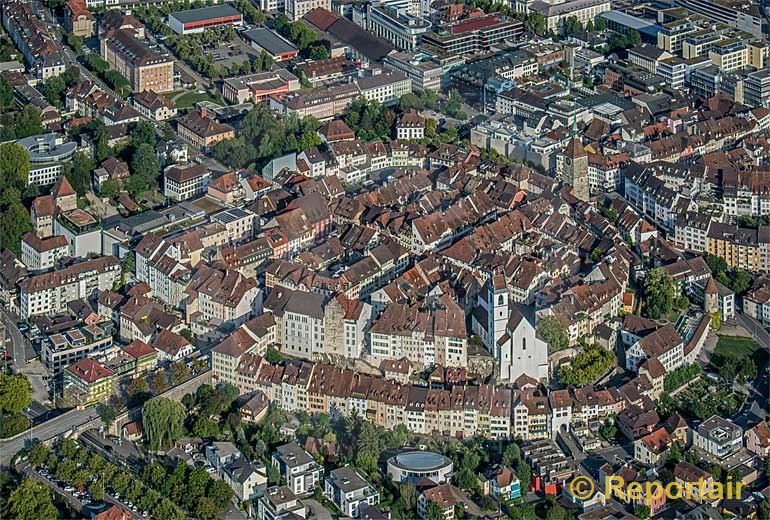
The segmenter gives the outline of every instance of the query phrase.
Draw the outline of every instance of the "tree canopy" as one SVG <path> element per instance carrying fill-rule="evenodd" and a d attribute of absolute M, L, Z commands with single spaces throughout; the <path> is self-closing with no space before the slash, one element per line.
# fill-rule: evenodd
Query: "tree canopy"
<path fill-rule="evenodd" d="M 13 519 L 20 520 L 52 520 L 59 518 L 59 513 L 53 503 L 51 489 L 43 484 L 30 479 L 26 479 L 10 494 L 9 503 L 9 510 Z"/>
<path fill-rule="evenodd" d="M 658 319 L 662 316 L 670 312 L 673 308 L 677 291 L 675 282 L 664 268 L 654 268 L 649 271 L 645 277 L 643 285 L 644 299 L 644 308 L 647 316 L 653 319 Z"/>
<path fill-rule="evenodd" d="M 175 401 L 161 397 L 154 397 L 143 404 L 142 415 L 144 430 L 147 436 L 148 447 L 152 450 L 158 451 L 170 448 L 175 440 L 182 436 L 184 432 L 183 424 L 186 413 L 183 405 Z"/>
<path fill-rule="evenodd" d="M 550 315 L 540 319 L 537 323 L 537 332 L 548 344 L 548 350 L 552 353 L 569 347 L 569 337 L 567 329 L 556 316 Z"/>

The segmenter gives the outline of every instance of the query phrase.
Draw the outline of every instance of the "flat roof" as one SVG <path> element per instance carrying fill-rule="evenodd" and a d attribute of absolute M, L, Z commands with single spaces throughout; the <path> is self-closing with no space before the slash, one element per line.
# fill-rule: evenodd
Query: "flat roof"
<path fill-rule="evenodd" d="M 391 458 L 388 462 L 392 465 L 408 471 L 418 471 L 422 472 L 433 471 L 443 468 L 451 464 L 451 460 L 444 456 L 437 453 L 425 451 L 416 450 L 401 453 Z"/>
<path fill-rule="evenodd" d="M 242 16 L 242 13 L 228 4 L 223 4 L 214 6 L 179 11 L 169 14 L 169 17 L 172 17 L 182 23 L 190 23 L 204 21 L 210 19 L 237 16 Z"/>
<path fill-rule="evenodd" d="M 264 28 L 258 28 L 242 33 L 245 37 L 254 42 L 272 55 L 276 55 L 289 52 L 298 51 L 298 48 L 271 30 Z"/>
<path fill-rule="evenodd" d="M 654 36 L 661 30 L 661 27 L 655 23 L 645 19 L 630 15 L 621 11 L 613 10 L 602 12 L 600 16 L 609 21 L 611 21 L 639 31 L 639 32 Z"/>

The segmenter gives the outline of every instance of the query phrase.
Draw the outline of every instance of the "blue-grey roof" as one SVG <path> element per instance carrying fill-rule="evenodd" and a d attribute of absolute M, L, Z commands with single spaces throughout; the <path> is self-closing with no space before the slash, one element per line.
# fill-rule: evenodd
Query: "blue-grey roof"
<path fill-rule="evenodd" d="M 272 55 L 277 55 L 283 53 L 299 50 L 295 46 L 271 30 L 264 28 L 257 28 L 243 33 L 244 36 Z"/>
<path fill-rule="evenodd" d="M 178 11 L 170 14 L 169 16 L 174 18 L 183 23 L 189 23 L 198 22 L 211 19 L 241 15 L 240 11 L 228 4 L 224 4 L 214 6 Z"/>
<path fill-rule="evenodd" d="M 442 455 L 432 452 L 415 450 L 401 453 L 390 459 L 390 463 L 395 466 L 405 470 L 418 471 L 427 471 L 436 470 L 451 464 L 450 460 Z"/>
<path fill-rule="evenodd" d="M 648 20 L 633 16 L 623 12 L 615 10 L 610 10 L 599 15 L 608 21 L 610 21 L 637 30 L 642 33 L 652 36 L 656 36 L 661 29 L 660 26 Z"/>

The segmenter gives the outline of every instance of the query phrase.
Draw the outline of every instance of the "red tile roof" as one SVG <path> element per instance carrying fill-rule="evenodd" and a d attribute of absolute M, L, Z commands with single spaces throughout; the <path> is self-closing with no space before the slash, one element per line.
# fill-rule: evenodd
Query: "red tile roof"
<path fill-rule="evenodd" d="M 65 369 L 88 384 L 93 383 L 101 379 L 111 376 L 113 372 L 97 363 L 97 362 L 90 358 L 84 358 Z"/>

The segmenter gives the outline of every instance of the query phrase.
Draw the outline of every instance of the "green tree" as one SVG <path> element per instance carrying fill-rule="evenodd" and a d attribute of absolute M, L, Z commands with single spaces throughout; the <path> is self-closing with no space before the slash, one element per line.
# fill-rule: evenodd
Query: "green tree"
<path fill-rule="evenodd" d="M 156 143 L 156 132 L 153 124 L 146 120 L 142 120 L 137 122 L 131 134 L 131 144 L 135 151 L 142 145 L 146 144 L 154 147 Z"/>
<path fill-rule="evenodd" d="M 174 386 L 178 385 L 184 381 L 189 377 L 191 372 L 190 369 L 186 363 L 182 361 L 178 361 L 171 364 L 171 381 Z"/>
<path fill-rule="evenodd" d="M 265 360 L 269 363 L 274 364 L 278 364 L 283 361 L 283 357 L 280 352 L 276 349 L 272 347 L 268 347 L 265 353 Z"/>
<path fill-rule="evenodd" d="M 101 183 L 99 195 L 102 197 L 110 199 L 113 199 L 119 195 L 121 186 L 120 181 L 116 180 L 108 179 Z"/>
<path fill-rule="evenodd" d="M 14 94 L 13 89 L 10 85 L 5 78 L 0 77 L 0 108 L 9 108 L 13 106 L 14 102 Z"/>
<path fill-rule="evenodd" d="M 416 95 L 411 93 L 403 94 L 399 99 L 397 107 L 400 112 L 405 112 L 409 110 L 422 110 L 423 106 L 422 100 Z"/>
<path fill-rule="evenodd" d="M 233 496 L 233 490 L 227 483 L 219 479 L 209 479 L 209 484 L 206 492 L 206 496 L 211 499 L 215 506 L 221 511 L 227 508 Z"/>
<path fill-rule="evenodd" d="M 125 184 L 126 189 L 136 198 L 146 189 L 157 187 L 161 169 L 160 163 L 153 146 L 145 143 L 139 146 L 134 153 L 131 162 L 131 166 L 132 176 L 128 178 Z"/>
<path fill-rule="evenodd" d="M 616 357 L 614 353 L 597 345 L 588 345 L 583 352 L 573 358 L 570 365 L 561 366 L 558 371 L 558 379 L 561 384 L 565 386 L 574 385 L 584 385 L 592 382 L 598 378 L 616 364 Z"/>
<path fill-rule="evenodd" d="M 428 503 L 428 504 L 425 510 L 427 515 L 425 516 L 426 520 L 445 520 L 444 511 L 439 507 L 437 503 L 432 501 Z"/>
<path fill-rule="evenodd" d="M 478 486 L 478 480 L 473 472 L 470 468 L 464 467 L 458 473 L 455 478 L 455 481 L 458 487 L 464 490 L 475 490 Z"/>
<path fill-rule="evenodd" d="M 43 86 L 43 94 L 46 100 L 52 105 L 59 108 L 63 107 L 62 97 L 66 89 L 66 85 L 63 78 L 60 76 L 56 76 L 48 79 Z"/>
<path fill-rule="evenodd" d="M 457 89 L 452 89 L 449 93 L 448 100 L 443 104 L 444 112 L 448 115 L 454 117 L 461 110 L 463 101 L 462 96 Z"/>
<path fill-rule="evenodd" d="M 607 24 L 605 19 L 601 16 L 600 16 L 596 18 L 594 22 L 595 30 L 600 32 L 603 31 L 607 29 Z"/>
<path fill-rule="evenodd" d="M 44 131 L 41 120 L 41 111 L 32 105 L 26 105 L 16 117 L 14 123 L 15 133 L 17 138 L 22 138 L 43 133 Z"/>
<path fill-rule="evenodd" d="M 90 191 L 91 185 L 92 173 L 96 166 L 91 156 L 86 152 L 76 152 L 72 159 L 71 167 L 65 172 L 65 176 L 80 197 Z"/>
<path fill-rule="evenodd" d="M 218 437 L 220 432 L 218 424 L 208 417 L 204 416 L 198 416 L 193 425 L 192 432 L 194 436 L 204 439 L 214 438 Z"/>
<path fill-rule="evenodd" d="M 26 186 L 29 172 L 29 155 L 26 149 L 14 142 L 0 144 L 0 186 L 4 188 L 7 187 L 14 187 L 21 190 Z"/>
<path fill-rule="evenodd" d="M 647 274 L 644 280 L 643 286 L 643 290 L 646 314 L 653 319 L 657 319 L 671 311 L 673 307 L 677 289 L 676 284 L 672 277 L 662 268 L 653 268 Z"/>
<path fill-rule="evenodd" d="M 143 424 L 149 449 L 156 451 L 168 449 L 175 440 L 183 435 L 183 422 L 186 414 L 183 406 L 175 401 L 161 397 L 155 397 L 144 403 L 142 411 Z"/>
<path fill-rule="evenodd" d="M 308 55 L 309 59 L 314 60 L 323 60 L 329 58 L 329 53 L 327 49 L 324 45 L 312 45 L 308 51 Z"/>
<path fill-rule="evenodd" d="M 97 411 L 103 424 L 108 427 L 115 421 L 116 417 L 116 413 L 115 409 L 111 406 L 106 404 L 99 404 L 97 407 Z"/>
<path fill-rule="evenodd" d="M 602 425 L 599 430 L 600 436 L 609 442 L 614 441 L 618 434 L 618 429 L 615 422 L 614 418 L 607 418 Z"/>
<path fill-rule="evenodd" d="M 27 377 L 20 373 L 11 374 L 0 371 L 0 410 L 11 413 L 19 413 L 31 403 L 32 389 Z"/>
<path fill-rule="evenodd" d="M 540 319 L 537 323 L 537 332 L 548 345 L 548 350 L 552 353 L 569 347 L 569 338 L 567 329 L 555 315 L 550 315 Z"/>
<path fill-rule="evenodd" d="M 12 413 L 8 414 L 4 414 L 0 415 L 0 438 L 8 438 L 19 434 L 30 428 L 31 424 L 29 419 L 21 413 Z"/>
<path fill-rule="evenodd" d="M 50 520 L 58 518 L 59 514 L 53 503 L 51 490 L 43 484 L 26 478 L 10 495 L 9 502 L 9 510 L 13 519 L 18 520 Z"/>
<path fill-rule="evenodd" d="M 157 395 L 162 393 L 166 391 L 170 388 L 168 377 L 164 370 L 157 370 L 152 376 L 152 384 L 153 392 Z"/>
<path fill-rule="evenodd" d="M 202 520 L 213 520 L 218 517 L 219 510 L 213 500 L 205 496 L 203 496 L 198 498 L 195 508 L 196 517 Z"/>
<path fill-rule="evenodd" d="M 39 442 L 30 449 L 28 456 L 29 463 L 34 466 L 38 466 L 46 462 L 51 454 L 50 450 L 44 443 Z"/>
<path fill-rule="evenodd" d="M 19 257 L 21 253 L 20 246 L 21 238 L 24 234 L 31 231 L 32 227 L 27 210 L 21 202 L 21 194 L 17 188 L 7 188 L 0 191 L 0 250 L 5 249 L 9 249 Z"/>
<path fill-rule="evenodd" d="M 525 29 L 529 32 L 533 33 L 539 36 L 544 36 L 548 31 L 547 24 L 547 20 L 543 14 L 537 13 L 531 13 L 527 15 L 525 22 Z"/>
<path fill-rule="evenodd" d="M 645 520 L 649 518 L 651 513 L 650 508 L 646 506 L 642 505 L 634 508 L 633 514 L 641 520 Z"/>
<path fill-rule="evenodd" d="M 531 479 L 532 473 L 531 467 L 523 459 L 519 459 L 515 465 L 514 470 L 519 479 L 522 492 L 523 495 L 526 495 L 529 491 L 531 483 Z"/>
<path fill-rule="evenodd" d="M 582 32 L 584 28 L 582 24 L 576 16 L 570 16 L 565 19 L 563 26 L 563 32 L 568 35 L 571 34 Z"/>
<path fill-rule="evenodd" d="M 626 38 L 627 46 L 630 47 L 640 45 L 642 41 L 641 36 L 638 30 L 634 29 L 630 29 L 626 34 Z"/>

